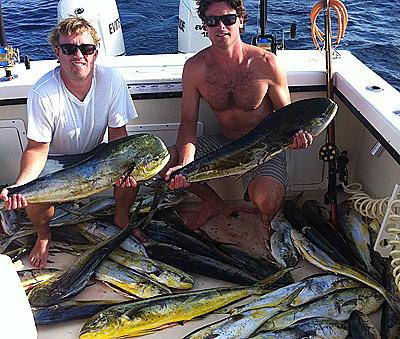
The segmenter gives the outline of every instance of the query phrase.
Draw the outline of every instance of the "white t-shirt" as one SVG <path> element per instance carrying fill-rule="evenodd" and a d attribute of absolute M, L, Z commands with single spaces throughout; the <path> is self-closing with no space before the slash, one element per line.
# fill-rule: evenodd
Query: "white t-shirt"
<path fill-rule="evenodd" d="M 66 87 L 60 76 L 60 68 L 58 67 L 44 75 L 29 91 L 27 105 L 28 125 L 27 138 L 39 142 L 50 142 L 49 154 L 56 155 L 76 154 L 88 152 L 102 142 L 108 126 L 113 128 L 122 127 L 131 119 L 137 118 L 137 114 L 125 82 L 121 74 L 114 69 L 96 65 L 91 87 L 83 102 L 76 98 Z"/>

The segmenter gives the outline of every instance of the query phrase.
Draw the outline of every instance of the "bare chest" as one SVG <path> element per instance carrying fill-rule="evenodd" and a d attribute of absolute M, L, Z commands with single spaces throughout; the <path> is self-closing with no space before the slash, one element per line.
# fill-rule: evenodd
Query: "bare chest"
<path fill-rule="evenodd" d="M 242 70 L 222 71 L 211 68 L 205 73 L 204 80 L 200 88 L 200 92 L 203 97 L 208 103 L 212 109 L 218 112 L 237 109 L 247 111 L 255 110 L 261 105 L 268 89 L 268 84 L 266 80 L 258 76 L 256 72 L 247 70 Z"/>

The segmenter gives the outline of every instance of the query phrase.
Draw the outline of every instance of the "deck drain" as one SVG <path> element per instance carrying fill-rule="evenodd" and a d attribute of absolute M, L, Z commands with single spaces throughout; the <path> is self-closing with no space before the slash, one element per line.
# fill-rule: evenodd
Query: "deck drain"
<path fill-rule="evenodd" d="M 384 90 L 384 89 L 379 86 L 375 85 L 370 85 L 372 86 L 367 86 L 366 89 L 373 92 L 380 92 Z"/>

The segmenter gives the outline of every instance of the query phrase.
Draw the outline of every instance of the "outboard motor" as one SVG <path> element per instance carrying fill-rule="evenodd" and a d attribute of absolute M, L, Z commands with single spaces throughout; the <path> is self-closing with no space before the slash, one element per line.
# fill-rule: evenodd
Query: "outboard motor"
<path fill-rule="evenodd" d="M 60 0 L 58 4 L 58 20 L 60 21 L 70 16 L 80 16 L 87 20 L 97 31 L 101 39 L 99 53 L 99 55 L 114 56 L 120 56 L 125 54 L 125 49 L 121 24 L 118 9 L 115 0 L 101 0 L 101 6 L 98 0 L 88 0 L 84 1 L 80 0 Z"/>
<path fill-rule="evenodd" d="M 202 21 L 199 17 L 197 11 L 198 6 L 196 0 L 180 0 L 179 11 L 178 34 L 178 52 L 183 53 L 195 53 L 208 46 L 212 43 L 211 42 L 208 37 L 208 34 L 204 25 Z"/>

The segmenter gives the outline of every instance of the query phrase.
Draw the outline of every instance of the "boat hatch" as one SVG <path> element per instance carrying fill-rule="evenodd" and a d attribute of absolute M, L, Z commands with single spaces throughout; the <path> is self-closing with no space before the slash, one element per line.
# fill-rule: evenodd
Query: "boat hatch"
<path fill-rule="evenodd" d="M 9 184 L 14 183 L 19 171 L 21 155 L 26 146 L 27 141 L 26 136 L 25 126 L 22 120 L 18 119 L 13 119 L 11 120 L 0 120 L 0 162 L 2 165 L 2 169 L 0 172 L 0 184 Z M 12 182 L 9 182 L 9 173 L 12 173 Z"/>

